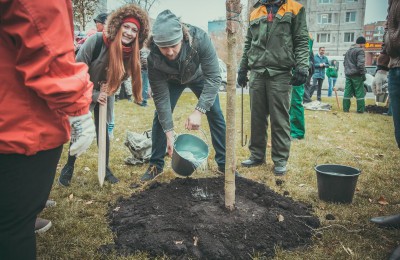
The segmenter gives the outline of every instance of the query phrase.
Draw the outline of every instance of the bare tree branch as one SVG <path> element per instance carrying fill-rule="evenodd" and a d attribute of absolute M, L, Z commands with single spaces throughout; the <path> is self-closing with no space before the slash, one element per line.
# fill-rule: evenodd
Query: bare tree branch
<path fill-rule="evenodd" d="M 91 20 L 96 9 L 99 3 L 99 0 L 72 0 L 73 8 L 74 20 L 80 24 L 81 28 L 81 30 L 85 30 L 87 23 Z"/>
<path fill-rule="evenodd" d="M 155 2 L 157 2 L 160 0 L 123 0 L 124 3 L 128 4 L 132 3 L 136 4 L 140 6 L 145 10 L 148 12 L 149 12 Z"/>

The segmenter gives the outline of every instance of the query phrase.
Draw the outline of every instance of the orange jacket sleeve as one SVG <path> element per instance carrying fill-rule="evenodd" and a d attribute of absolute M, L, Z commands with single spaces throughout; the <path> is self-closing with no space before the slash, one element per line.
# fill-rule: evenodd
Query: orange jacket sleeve
<path fill-rule="evenodd" d="M 88 68 L 84 63 L 76 63 L 74 54 L 73 35 L 72 12 L 71 0 L 58 0 L 50 2 L 41 0 L 0 0 L 0 29 L 10 37 L 17 50 L 15 66 L 24 83 L 25 87 L 32 89 L 40 97 L 45 100 L 51 110 L 58 110 L 68 115 L 78 115 L 87 113 L 91 99 L 91 94 L 93 86 L 89 79 Z"/>

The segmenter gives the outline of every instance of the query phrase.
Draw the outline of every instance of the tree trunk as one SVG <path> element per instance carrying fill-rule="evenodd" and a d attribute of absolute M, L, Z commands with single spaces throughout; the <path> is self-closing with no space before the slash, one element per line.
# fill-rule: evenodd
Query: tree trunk
<path fill-rule="evenodd" d="M 227 32 L 228 55 L 227 66 L 227 93 L 226 116 L 226 155 L 225 178 L 225 207 L 229 210 L 233 211 L 235 208 L 235 173 L 236 169 L 235 140 L 236 132 L 235 127 L 236 119 L 235 121 L 236 85 L 236 72 L 237 64 L 236 60 L 237 42 L 237 33 L 240 28 L 240 15 L 242 7 L 239 0 L 226 0 Z"/>

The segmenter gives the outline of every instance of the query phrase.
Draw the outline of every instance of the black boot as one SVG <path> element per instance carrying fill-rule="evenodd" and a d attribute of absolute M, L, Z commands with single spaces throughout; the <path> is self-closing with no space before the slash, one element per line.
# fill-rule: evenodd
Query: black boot
<path fill-rule="evenodd" d="M 127 95 L 127 98 L 129 102 L 132 102 L 133 101 L 132 96 L 133 95 Z"/>
<path fill-rule="evenodd" d="M 400 214 L 396 214 L 398 215 L 385 216 L 377 217 L 372 218 L 370 221 L 382 227 L 396 228 L 400 228 Z"/>
<path fill-rule="evenodd" d="M 107 165 L 106 170 L 105 180 L 112 184 L 118 183 L 119 181 L 119 179 L 115 177 L 109 167 Z"/>
<path fill-rule="evenodd" d="M 69 186 L 73 175 L 74 169 L 74 163 L 75 161 L 73 160 L 72 164 L 69 159 L 67 163 L 63 168 L 61 171 L 61 172 L 60 176 L 58 180 L 59 184 L 65 187 Z M 75 155 L 74 158 L 76 158 Z M 69 157 L 71 157 L 70 155 Z"/>

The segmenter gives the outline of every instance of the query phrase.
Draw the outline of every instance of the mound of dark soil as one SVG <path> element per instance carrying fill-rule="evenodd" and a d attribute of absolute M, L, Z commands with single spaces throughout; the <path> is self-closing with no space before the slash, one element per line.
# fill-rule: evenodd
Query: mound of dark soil
<path fill-rule="evenodd" d="M 313 233 L 312 228 L 319 227 L 319 220 L 311 214 L 310 207 L 278 194 L 261 184 L 242 178 L 236 178 L 236 210 L 230 213 L 226 210 L 224 204 L 224 178 L 192 179 L 176 179 L 167 184 L 155 183 L 148 189 L 127 199 L 120 199 L 110 210 L 109 216 L 111 228 L 115 234 L 114 245 L 103 246 L 103 250 L 107 251 L 113 249 L 123 255 L 133 254 L 136 250 L 145 251 L 154 256 L 165 254 L 175 259 L 197 258 L 202 259 L 249 259 L 257 252 L 267 256 L 274 256 L 274 246 L 279 245 L 286 250 L 310 243 Z"/>
<path fill-rule="evenodd" d="M 386 113 L 388 112 L 388 108 L 383 106 L 372 105 L 368 105 L 365 107 L 365 111 L 369 113 L 380 114 Z"/>

